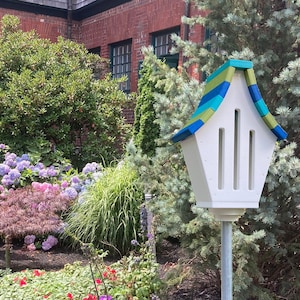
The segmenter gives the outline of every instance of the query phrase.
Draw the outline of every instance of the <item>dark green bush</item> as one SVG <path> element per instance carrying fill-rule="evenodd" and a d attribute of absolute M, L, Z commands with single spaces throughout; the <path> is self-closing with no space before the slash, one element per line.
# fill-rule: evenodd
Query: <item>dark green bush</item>
<path fill-rule="evenodd" d="M 107 62 L 97 55 L 91 54 L 81 45 L 59 37 L 57 43 L 52 43 L 48 40 L 38 37 L 35 32 L 24 32 L 18 29 L 19 20 L 15 17 L 6 15 L 2 19 L 2 33 L 0 41 L 0 139 L 2 143 L 9 144 L 17 154 L 30 152 L 41 153 L 43 161 L 47 161 L 53 153 L 71 160 L 74 166 L 93 161 L 104 161 L 108 163 L 120 155 L 122 148 L 122 141 L 116 137 L 126 137 L 126 128 L 122 114 L 122 105 L 126 102 L 127 96 L 118 89 L 118 83 L 107 76 L 103 76 L 107 69 Z M 102 75 L 100 81 L 94 78 L 95 70 Z"/>

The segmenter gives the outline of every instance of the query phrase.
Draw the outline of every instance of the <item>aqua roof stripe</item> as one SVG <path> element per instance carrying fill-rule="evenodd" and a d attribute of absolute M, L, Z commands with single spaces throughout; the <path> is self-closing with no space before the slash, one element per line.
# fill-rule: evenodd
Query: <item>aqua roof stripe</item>
<path fill-rule="evenodd" d="M 201 99 L 198 107 L 185 126 L 171 138 L 174 143 L 185 139 L 196 132 L 200 128 L 204 125 L 217 110 L 225 97 L 233 77 L 233 75 L 236 69 L 243 70 L 247 84 L 253 103 L 266 125 L 275 135 L 280 140 L 287 138 L 287 133 L 283 130 L 269 111 L 262 97 L 256 82 L 256 80 L 253 69 L 253 64 L 251 61 L 237 60 L 229 60 L 225 63 L 212 74 L 208 77 L 203 97 Z"/>
<path fill-rule="evenodd" d="M 196 110 L 191 117 L 192 120 L 193 118 L 209 108 L 210 108 L 215 111 L 216 111 L 222 102 L 224 98 L 219 95 L 216 96 L 205 103 L 199 106 Z"/>
<path fill-rule="evenodd" d="M 264 99 L 260 99 L 259 101 L 254 102 L 255 105 L 261 117 L 262 117 L 268 114 L 269 113 L 269 109 L 268 108 L 263 100 Z"/>

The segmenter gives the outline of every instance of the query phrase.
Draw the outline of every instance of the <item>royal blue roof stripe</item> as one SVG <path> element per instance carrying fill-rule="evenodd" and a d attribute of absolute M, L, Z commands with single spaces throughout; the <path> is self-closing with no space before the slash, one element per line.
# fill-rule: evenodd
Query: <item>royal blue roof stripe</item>
<path fill-rule="evenodd" d="M 215 96 L 219 96 L 223 98 L 224 98 L 229 88 L 230 84 L 229 82 L 225 81 L 224 82 L 220 84 L 209 92 L 210 93 L 205 94 L 202 98 L 200 102 L 198 107 L 202 106 L 204 104 L 213 98 L 217 97 Z"/>
<path fill-rule="evenodd" d="M 282 140 L 286 139 L 288 135 L 286 131 L 284 130 L 283 129 L 280 125 L 277 125 L 275 128 L 271 129 L 273 133 L 277 136 L 278 140 Z"/>
<path fill-rule="evenodd" d="M 198 129 L 204 125 L 203 121 L 199 119 L 193 123 L 191 124 L 187 127 L 185 127 L 178 132 L 177 133 L 177 134 L 172 137 L 172 141 L 175 143 L 185 139 L 195 133 Z"/>
<path fill-rule="evenodd" d="M 254 102 L 258 101 L 262 99 L 262 96 L 257 85 L 258 84 L 256 84 L 248 86 L 249 91 L 251 95 L 252 99 Z"/>

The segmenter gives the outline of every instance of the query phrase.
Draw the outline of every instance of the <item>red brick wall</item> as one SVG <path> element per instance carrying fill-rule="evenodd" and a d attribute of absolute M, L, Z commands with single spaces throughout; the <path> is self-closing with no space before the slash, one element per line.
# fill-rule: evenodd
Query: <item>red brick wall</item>
<path fill-rule="evenodd" d="M 181 16 L 184 14 L 185 0 L 134 0 L 96 16 L 91 17 L 82 21 L 81 28 L 81 37 L 80 42 L 84 43 L 89 48 L 101 47 L 101 56 L 109 58 L 109 45 L 118 42 L 128 39 L 132 39 L 132 63 L 131 86 L 132 90 L 136 90 L 138 74 L 138 62 L 143 59 L 141 51 L 141 46 L 147 46 L 151 44 L 151 33 L 181 25 Z"/>
<path fill-rule="evenodd" d="M 6 9 L 0 8 L 0 19 L 6 14 L 14 15 L 20 18 L 21 27 L 23 31 L 29 31 L 33 29 L 43 38 L 47 38 L 54 42 L 56 41 L 58 36 L 62 36 L 66 37 L 67 33 L 67 21 L 66 19 L 43 15 L 26 12 L 19 11 L 10 9 Z"/>
<path fill-rule="evenodd" d="M 72 40 L 82 43 L 89 49 L 99 47 L 101 48 L 101 57 L 110 58 L 109 47 L 110 44 L 129 39 L 132 39 L 132 63 L 131 86 L 132 91 L 135 91 L 137 87 L 138 71 L 138 62 L 143 59 L 141 51 L 141 46 L 147 46 L 151 44 L 151 33 L 180 26 L 182 38 L 184 33 L 184 27 L 181 23 L 181 17 L 185 11 L 185 0 L 133 0 L 99 14 L 88 18 L 79 22 L 74 20 L 72 23 Z M 20 11 L 0 8 L 0 19 L 6 14 L 13 14 L 20 18 L 22 30 L 27 31 L 34 29 L 43 38 L 48 38 L 55 43 L 58 36 L 67 37 L 68 26 L 67 19 Z M 189 39 L 195 41 L 199 41 L 203 40 L 204 34 L 204 29 L 198 26 L 189 31 Z M 190 12 L 195 14 L 195 9 L 191 7 Z"/>

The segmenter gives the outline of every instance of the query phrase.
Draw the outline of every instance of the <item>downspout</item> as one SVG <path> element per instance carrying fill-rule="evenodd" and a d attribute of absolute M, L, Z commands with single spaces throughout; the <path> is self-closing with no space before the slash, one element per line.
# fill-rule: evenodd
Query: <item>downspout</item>
<path fill-rule="evenodd" d="M 72 23 L 73 19 L 72 21 L 73 4 L 73 0 L 67 0 L 67 39 L 72 39 Z"/>
<path fill-rule="evenodd" d="M 183 39 L 184 41 L 188 41 L 189 39 L 189 26 L 188 24 L 184 24 L 183 31 Z M 189 16 L 190 18 L 190 2 L 191 1 L 187 0 L 185 2 L 184 12 L 184 16 L 188 18 Z M 182 59 L 182 63 L 185 63 L 186 59 L 187 58 L 183 56 Z"/>

